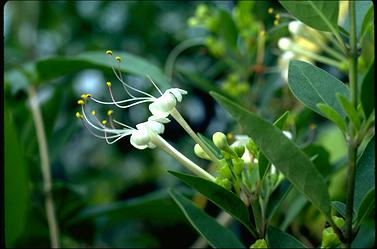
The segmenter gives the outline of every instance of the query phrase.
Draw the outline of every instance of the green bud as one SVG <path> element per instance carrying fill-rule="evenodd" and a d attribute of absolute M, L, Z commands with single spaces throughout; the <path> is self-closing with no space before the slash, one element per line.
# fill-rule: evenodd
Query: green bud
<path fill-rule="evenodd" d="M 256 240 L 256 242 L 249 247 L 251 248 L 268 248 L 266 241 L 263 239 L 260 239 Z"/>
<path fill-rule="evenodd" d="M 207 153 L 205 152 L 199 144 L 195 144 L 194 148 L 194 152 L 196 156 L 198 156 L 200 158 L 208 160 L 211 160 Z"/>
<path fill-rule="evenodd" d="M 209 31 L 213 32 L 217 31 L 218 27 L 219 27 L 218 23 L 218 19 L 215 17 L 208 17 L 206 21 L 206 26 Z"/>
<path fill-rule="evenodd" d="M 340 241 L 338 237 L 331 227 L 327 228 L 322 231 L 322 243 L 321 248 L 334 248 L 340 245 Z"/>
<path fill-rule="evenodd" d="M 226 135 L 224 133 L 220 132 L 217 132 L 213 134 L 212 139 L 216 147 L 217 147 L 222 150 L 229 152 L 231 150 L 227 141 Z"/>
<path fill-rule="evenodd" d="M 241 145 L 239 146 L 230 147 L 233 149 L 233 150 L 238 156 L 239 157 L 241 158 L 243 155 L 245 151 L 245 147 Z"/>
<path fill-rule="evenodd" d="M 204 18 L 207 13 L 208 13 L 208 9 L 207 5 L 203 4 L 199 4 L 201 5 L 198 5 L 195 11 L 195 15 L 199 18 Z"/>
<path fill-rule="evenodd" d="M 198 22 L 197 18 L 193 17 L 190 17 L 187 21 L 188 26 L 194 27 L 192 26 L 198 26 L 199 24 L 199 20 Z"/>
<path fill-rule="evenodd" d="M 345 222 L 343 218 L 335 216 L 332 216 L 332 218 L 334 222 L 338 228 L 342 228 L 344 226 Z"/>
<path fill-rule="evenodd" d="M 232 162 L 233 162 L 234 172 L 238 177 L 242 172 L 244 168 L 244 161 L 241 159 L 233 159 Z"/>
<path fill-rule="evenodd" d="M 230 190 L 231 188 L 231 183 L 227 178 L 223 178 L 217 177 L 219 178 L 216 178 L 215 182 L 219 185 L 225 188 L 226 189 Z"/>
<path fill-rule="evenodd" d="M 340 64 L 340 70 L 344 72 L 347 72 L 349 70 L 349 66 L 347 61 L 342 61 Z"/>
<path fill-rule="evenodd" d="M 230 168 L 226 165 L 224 165 L 220 167 L 219 170 L 219 174 L 224 177 L 228 179 L 231 179 L 232 178 L 232 174 Z"/>
<path fill-rule="evenodd" d="M 246 148 L 247 148 L 251 155 L 256 156 L 258 152 L 258 148 L 257 146 L 252 139 L 249 139 L 248 143 L 246 144 Z"/>

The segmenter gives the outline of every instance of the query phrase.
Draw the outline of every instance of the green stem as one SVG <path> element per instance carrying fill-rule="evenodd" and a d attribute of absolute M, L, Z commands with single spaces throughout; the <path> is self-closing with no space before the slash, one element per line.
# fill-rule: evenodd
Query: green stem
<path fill-rule="evenodd" d="M 353 238 L 352 224 L 353 216 L 354 197 L 355 177 L 356 168 L 357 152 L 359 144 L 356 140 L 357 134 L 356 130 L 350 124 L 349 129 L 349 136 L 350 136 L 348 144 L 348 162 L 347 185 L 346 217 L 345 224 L 345 239 L 344 243 L 346 248 L 350 248 Z M 349 74 L 349 78 L 351 94 L 351 102 L 353 106 L 357 109 L 358 100 L 357 73 L 357 66 L 358 68 L 357 59 L 358 56 L 357 51 L 356 23 L 355 2 L 353 1 L 349 1 L 349 9 L 350 31 L 350 46 L 349 63 L 350 67 Z"/>
<path fill-rule="evenodd" d="M 170 113 L 173 118 L 178 122 L 191 137 L 195 142 L 201 146 L 203 150 L 204 150 L 214 163 L 219 164 L 219 160 L 218 159 L 212 152 L 208 147 L 208 146 L 203 143 L 202 141 L 197 135 L 191 128 L 177 110 L 177 109 L 174 108 Z"/>
<path fill-rule="evenodd" d="M 213 182 L 215 181 L 215 178 L 196 164 L 186 157 L 172 146 L 165 140 L 161 137 L 161 136 L 157 135 L 152 137 L 152 142 L 157 146 L 162 149 L 168 154 L 174 158 L 180 163 L 195 174 L 200 177 L 204 178 Z"/>
<path fill-rule="evenodd" d="M 191 47 L 196 46 L 204 45 L 205 44 L 203 36 L 198 38 L 194 38 L 187 40 L 184 41 L 178 44 L 169 54 L 166 61 L 165 66 L 165 74 L 167 77 L 170 82 L 172 80 L 174 65 L 175 61 L 180 53 L 181 53 L 185 50 Z"/>
<path fill-rule="evenodd" d="M 35 90 L 33 87 L 29 87 L 28 90 L 30 107 L 37 135 L 38 144 L 39 148 L 39 152 L 41 163 L 41 168 L 43 179 L 45 197 L 45 201 L 46 213 L 52 248 L 59 248 L 59 231 L 58 224 L 55 212 L 53 197 L 51 189 L 52 189 L 52 182 L 50 170 L 48 151 L 46 138 L 43 121 Z"/>
<path fill-rule="evenodd" d="M 303 55 L 310 58 L 322 63 L 326 64 L 331 65 L 340 69 L 342 68 L 342 66 L 341 62 L 338 61 L 324 56 L 319 55 L 315 53 L 305 50 L 298 46 L 294 44 L 293 44 L 291 48 L 292 51 L 297 54 Z"/>

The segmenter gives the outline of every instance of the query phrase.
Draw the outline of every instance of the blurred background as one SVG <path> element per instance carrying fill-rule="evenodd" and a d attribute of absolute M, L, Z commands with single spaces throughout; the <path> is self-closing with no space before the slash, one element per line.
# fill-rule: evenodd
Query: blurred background
<path fill-rule="evenodd" d="M 78 56 L 89 51 L 101 53 L 106 61 L 105 50 L 129 53 L 160 69 L 170 85 L 189 91 L 178 108 L 194 130 L 210 138 L 215 131 L 228 133 L 230 139 L 241 132 L 227 113 L 214 103 L 208 92 L 212 90 L 219 91 L 270 121 L 274 120 L 287 110 L 291 110 L 292 119 L 287 130 L 293 133 L 295 142 L 310 153 L 321 153 L 317 163 L 328 177 L 331 197 L 344 202 L 344 167 L 346 147 L 339 131 L 321 117 L 299 104 L 290 93 L 286 83 L 285 72 L 287 68 L 277 44 L 279 38 L 290 35 L 287 26 L 292 19 L 281 14 L 283 10 L 277 1 L 183 1 L 8 1 L 4 7 L 4 59 L 5 81 L 4 85 L 6 162 L 6 221 L 8 225 L 7 244 L 16 247 L 50 247 L 50 239 L 45 208 L 45 186 L 41 169 L 40 142 L 35 129 L 43 120 L 42 131 L 46 135 L 48 163 L 51 172 L 53 197 L 61 247 L 189 247 L 197 240 L 198 234 L 189 224 L 167 193 L 168 188 L 179 188 L 193 198 L 214 217 L 220 211 L 169 174 L 167 170 L 184 170 L 176 161 L 158 149 L 138 150 L 131 146 L 127 137 L 112 145 L 91 135 L 75 117 L 77 102 L 82 93 L 91 93 L 102 99 L 109 98 L 105 82 L 110 79 L 117 90 L 122 91 L 108 65 L 94 59 L 87 64 L 74 61 Z M 295 235 L 308 245 L 317 246 L 320 242 L 323 221 L 318 212 L 297 192 L 292 191 L 281 209 L 272 222 Z M 163 136 L 184 154 L 203 167 L 207 167 L 207 162 L 196 157 L 193 152 L 194 141 L 174 121 L 167 125 Z M 149 114 L 148 107 L 141 105 L 121 112 L 114 109 L 118 116 L 132 125 L 145 120 Z M 143 91 L 154 92 L 150 82 L 140 74 L 125 73 L 125 77 L 130 84 Z M 251 242 L 243 228 L 233 221 L 231 228 L 246 244 Z M 347 76 L 339 69 L 324 64 L 316 63 L 334 75 L 345 80 Z M 30 102 L 32 98 L 36 101 L 42 120 L 33 114 Z M 107 111 L 102 106 L 99 111 Z"/>

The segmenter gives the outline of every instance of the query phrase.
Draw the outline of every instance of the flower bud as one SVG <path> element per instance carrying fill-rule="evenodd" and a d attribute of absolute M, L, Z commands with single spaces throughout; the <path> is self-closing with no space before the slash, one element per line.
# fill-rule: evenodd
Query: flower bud
<path fill-rule="evenodd" d="M 289 38 L 283 37 L 284 38 L 280 38 L 278 42 L 278 47 L 282 50 L 289 50 L 292 46 L 292 42 Z"/>
<path fill-rule="evenodd" d="M 205 152 L 199 144 L 195 144 L 194 148 L 194 152 L 196 156 L 198 156 L 200 158 L 208 160 L 211 160 L 207 153 Z"/>
<path fill-rule="evenodd" d="M 219 170 L 219 174 L 225 178 L 230 179 L 232 178 L 232 174 L 230 168 L 229 169 L 228 165 L 223 165 L 225 166 L 221 166 Z"/>
<path fill-rule="evenodd" d="M 340 243 L 340 241 L 338 237 L 334 231 L 333 228 L 329 227 L 325 229 L 324 229 L 322 233 L 322 243 L 321 248 L 336 248 Z"/>
<path fill-rule="evenodd" d="M 229 152 L 230 148 L 225 134 L 221 132 L 217 132 L 213 134 L 212 139 L 216 147 L 217 147 L 222 150 Z"/>
<path fill-rule="evenodd" d="M 335 216 L 332 216 L 332 218 L 337 227 L 342 228 L 344 226 L 345 222 L 343 218 Z"/>
<path fill-rule="evenodd" d="M 234 172 L 238 177 L 241 174 L 244 168 L 244 161 L 241 159 L 234 159 L 232 160 L 233 164 Z"/>
<path fill-rule="evenodd" d="M 238 156 L 239 157 L 241 158 L 243 155 L 245 151 L 245 147 L 241 145 L 239 146 L 233 146 L 231 147 L 233 150 Z"/>
<path fill-rule="evenodd" d="M 293 21 L 289 23 L 288 28 L 291 33 L 291 34 L 296 35 L 300 35 L 298 34 L 302 33 L 304 26 L 302 22 L 298 21 Z"/>
<path fill-rule="evenodd" d="M 223 178 L 217 177 L 219 178 L 216 178 L 215 182 L 219 185 L 225 188 L 226 189 L 230 190 L 231 188 L 231 183 L 227 178 Z"/>
<path fill-rule="evenodd" d="M 268 248 L 266 241 L 263 239 L 260 239 L 256 240 L 256 242 L 249 247 L 251 248 Z"/>

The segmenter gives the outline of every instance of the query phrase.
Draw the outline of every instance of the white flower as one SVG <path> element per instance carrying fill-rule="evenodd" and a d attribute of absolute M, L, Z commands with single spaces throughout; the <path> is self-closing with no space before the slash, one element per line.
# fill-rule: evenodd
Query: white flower
<path fill-rule="evenodd" d="M 157 98 L 154 102 L 149 105 L 149 109 L 154 116 L 159 117 L 167 117 L 174 108 L 175 108 L 177 101 L 180 102 L 182 101 L 182 95 L 187 94 L 187 91 L 177 88 L 172 88 L 165 91 L 165 92 L 161 97 Z"/>
<path fill-rule="evenodd" d="M 303 31 L 305 26 L 304 25 L 302 22 L 298 21 L 291 21 L 288 26 L 288 28 L 291 33 L 291 34 L 295 35 L 299 35 Z"/>
<path fill-rule="evenodd" d="M 285 37 L 278 39 L 278 47 L 282 50 L 287 50 L 291 49 L 293 43 L 292 40 L 286 37 Z"/>

